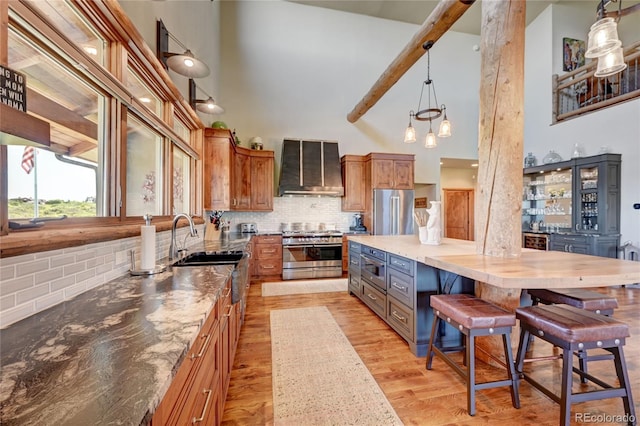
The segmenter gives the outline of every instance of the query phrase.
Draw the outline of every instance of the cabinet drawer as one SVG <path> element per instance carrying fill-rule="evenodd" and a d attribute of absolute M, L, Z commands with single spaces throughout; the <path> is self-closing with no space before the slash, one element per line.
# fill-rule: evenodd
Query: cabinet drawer
<path fill-rule="evenodd" d="M 366 255 L 370 257 L 373 257 L 384 262 L 386 262 L 386 252 L 366 246 L 361 246 L 361 253 Z"/>
<path fill-rule="evenodd" d="M 393 297 L 387 297 L 387 302 L 388 306 L 387 313 L 387 321 L 398 333 L 408 340 L 413 341 L 414 337 L 414 319 L 413 310 L 408 308 L 401 303 L 397 303 Z"/>
<path fill-rule="evenodd" d="M 414 278 L 401 272 L 389 269 L 388 276 L 387 293 L 391 295 L 407 306 L 411 308 L 413 307 L 414 295 L 415 291 Z"/>
<path fill-rule="evenodd" d="M 276 259 L 274 258 L 282 259 L 282 245 L 268 244 L 256 244 L 254 248 L 253 252 L 257 259 L 263 260 L 268 259 Z"/>
<path fill-rule="evenodd" d="M 386 295 L 375 288 L 366 281 L 361 280 L 362 289 L 363 289 L 362 297 L 361 297 L 365 304 L 366 304 L 376 313 L 383 318 L 387 317 L 386 316 Z"/>
<path fill-rule="evenodd" d="M 280 235 L 257 235 L 253 237 L 255 245 L 256 244 L 274 244 L 281 245 L 282 243 L 282 236 Z"/>
<path fill-rule="evenodd" d="M 414 274 L 414 267 L 415 263 L 411 260 L 406 258 L 391 254 L 389 254 L 389 267 L 405 273 L 411 276 L 415 275 Z"/>
<path fill-rule="evenodd" d="M 361 244 L 356 242 L 350 241 L 349 242 L 349 249 L 351 252 L 355 252 L 359 254 L 361 251 Z"/>
<path fill-rule="evenodd" d="M 349 269 L 354 269 L 359 271 L 360 269 L 360 254 L 351 252 L 349 254 Z"/>
<path fill-rule="evenodd" d="M 349 291 L 359 296 L 359 298 L 362 294 L 361 284 L 359 275 L 354 275 L 350 274 L 349 277 L 349 281 L 348 288 L 349 286 Z"/>
<path fill-rule="evenodd" d="M 282 274 L 282 259 L 268 259 L 266 260 L 261 260 L 255 264 L 255 270 L 256 274 L 260 276 L 273 275 L 278 275 Z"/>

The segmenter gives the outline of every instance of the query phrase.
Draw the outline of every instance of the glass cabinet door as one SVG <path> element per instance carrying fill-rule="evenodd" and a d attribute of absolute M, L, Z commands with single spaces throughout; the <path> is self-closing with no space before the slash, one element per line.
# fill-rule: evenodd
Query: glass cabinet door
<path fill-rule="evenodd" d="M 572 170 L 570 166 L 565 167 L 558 165 L 552 170 L 540 170 L 524 175 L 522 216 L 522 231 L 545 232 L 566 232 L 572 229 Z"/>
<path fill-rule="evenodd" d="M 579 207 L 576 218 L 576 230 L 587 232 L 593 231 L 595 232 L 599 230 L 599 225 L 598 221 L 599 217 L 598 197 L 599 179 L 599 173 L 598 164 L 588 166 L 578 166 L 576 170 L 576 180 L 577 194 L 579 202 Z"/>

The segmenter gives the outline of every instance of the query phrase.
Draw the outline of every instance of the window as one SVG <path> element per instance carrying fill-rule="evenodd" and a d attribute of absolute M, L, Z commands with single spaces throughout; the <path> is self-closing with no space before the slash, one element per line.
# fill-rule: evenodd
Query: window
<path fill-rule="evenodd" d="M 127 87 L 133 96 L 157 116 L 162 118 L 162 103 L 158 97 L 154 95 L 152 91 L 143 83 L 141 78 L 130 68 L 128 68 L 127 79 Z"/>
<path fill-rule="evenodd" d="M 127 127 L 126 190 L 126 216 L 142 216 L 146 214 L 159 215 L 163 214 L 163 170 L 162 163 L 163 149 L 162 138 L 139 120 L 129 115 Z"/>
<path fill-rule="evenodd" d="M 27 113 L 50 124 L 50 146 L 34 148 L 32 163 L 23 163 L 23 156 L 32 149 L 21 146 L 7 146 L 8 195 L 9 202 L 8 213 L 10 219 L 58 216 L 77 217 L 105 216 L 102 173 L 104 168 L 102 163 L 105 115 L 105 97 L 62 65 L 60 61 L 48 54 L 39 46 L 15 30 L 9 29 L 9 67 L 24 74 L 27 81 Z"/>
<path fill-rule="evenodd" d="M 174 146 L 173 163 L 173 205 L 172 214 L 185 213 L 190 213 L 190 196 L 191 192 L 190 177 L 190 164 L 191 158 L 178 148 Z"/>

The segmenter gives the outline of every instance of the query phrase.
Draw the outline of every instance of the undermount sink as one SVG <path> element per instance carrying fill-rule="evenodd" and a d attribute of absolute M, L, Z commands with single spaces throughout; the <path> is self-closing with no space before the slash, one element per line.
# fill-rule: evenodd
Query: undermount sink
<path fill-rule="evenodd" d="M 188 266 L 211 265 L 216 265 L 237 264 L 242 258 L 243 252 L 223 253 L 193 252 L 181 258 L 172 264 L 172 266 Z"/>

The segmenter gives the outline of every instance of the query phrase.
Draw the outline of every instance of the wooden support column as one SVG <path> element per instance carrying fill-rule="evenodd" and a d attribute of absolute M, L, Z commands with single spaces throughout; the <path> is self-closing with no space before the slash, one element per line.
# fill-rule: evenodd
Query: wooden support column
<path fill-rule="evenodd" d="M 479 122 L 479 153 L 478 186 L 475 215 L 477 254 L 498 257 L 519 257 L 521 252 L 521 222 L 524 119 L 524 66 L 525 0 L 498 1 L 487 0 L 482 2 L 481 59 L 481 72 Z M 513 311 L 520 303 L 520 290 L 499 289 L 477 281 L 475 292 L 477 296 Z M 493 354 L 503 353 L 501 339 L 481 339 L 478 343 L 480 357 L 491 363 L 490 358 L 482 356 L 482 352 Z M 514 335 L 511 342 L 517 342 Z"/>

